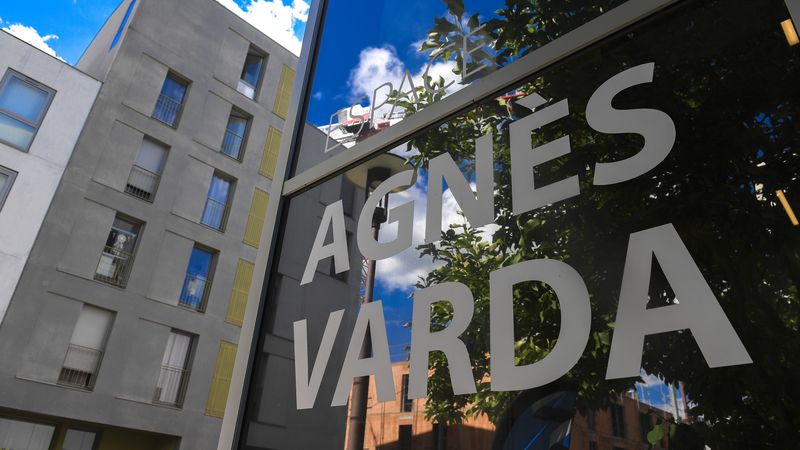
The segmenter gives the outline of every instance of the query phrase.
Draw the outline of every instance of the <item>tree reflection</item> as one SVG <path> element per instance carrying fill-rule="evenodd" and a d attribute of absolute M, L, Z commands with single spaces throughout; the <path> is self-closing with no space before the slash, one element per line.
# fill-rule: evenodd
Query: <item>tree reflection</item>
<path fill-rule="evenodd" d="M 636 379 L 613 381 L 604 380 L 629 233 L 673 222 L 752 358 L 753 365 L 709 370 L 689 331 L 647 337 L 642 368 L 671 382 L 684 381 L 692 401 L 693 431 L 713 448 L 794 448 L 800 437 L 800 392 L 796 383 L 799 366 L 798 299 L 800 264 L 797 248 L 799 230 L 790 223 L 775 194 L 779 189 L 791 200 L 800 198 L 798 182 L 798 112 L 800 57 L 797 48 L 787 46 L 778 24 L 788 16 L 782 1 L 756 2 L 684 1 L 673 9 L 555 67 L 518 87 L 516 93 L 537 93 L 554 102 L 568 97 L 571 114 L 532 135 L 534 147 L 569 134 L 573 153 L 536 169 L 537 183 L 543 184 L 579 174 L 582 195 L 518 216 L 512 215 L 508 124 L 531 112 L 514 102 L 512 97 L 489 100 L 409 142 L 411 163 L 423 170 L 430 159 L 445 152 L 461 159 L 465 168 L 473 158 L 475 139 L 491 130 L 495 139 L 497 231 L 490 243 L 469 225 L 452 226 L 437 244 L 420 246 L 419 251 L 447 264 L 428 274 L 418 288 L 451 280 L 469 286 L 476 300 L 473 324 L 462 337 L 471 353 L 478 394 L 453 397 L 445 358 L 441 353 L 432 354 L 427 417 L 435 422 L 458 423 L 467 416 L 485 413 L 496 423 L 519 393 L 497 393 L 489 390 L 489 271 L 534 258 L 557 258 L 580 271 L 592 296 L 592 335 L 580 363 L 563 378 L 576 389 L 578 409 L 606 407 L 613 394 L 631 389 Z M 636 134 L 606 135 L 590 130 L 583 115 L 590 95 L 602 82 L 625 69 L 655 60 L 655 82 L 626 90 L 616 97 L 614 106 L 621 109 L 651 107 L 665 111 L 675 122 L 678 139 L 669 157 L 648 174 L 618 185 L 592 186 L 593 164 L 624 159 L 639 151 L 643 139 Z M 447 0 L 451 18 L 438 20 L 421 50 L 443 48 L 449 41 L 443 20 L 456 20 L 471 29 L 483 25 L 492 39 L 495 65 L 503 66 L 612 8 L 622 1 L 508 0 L 496 18 L 481 24 L 477 15 L 465 20 L 461 0 Z M 552 348 L 559 331 L 560 313 L 554 293 L 544 284 L 524 283 L 515 288 L 515 331 L 518 365 L 541 360 Z M 655 262 L 648 306 L 657 307 L 675 302 L 674 294 Z M 432 324 L 444 327 L 450 316 L 445 302 L 434 306 Z"/>

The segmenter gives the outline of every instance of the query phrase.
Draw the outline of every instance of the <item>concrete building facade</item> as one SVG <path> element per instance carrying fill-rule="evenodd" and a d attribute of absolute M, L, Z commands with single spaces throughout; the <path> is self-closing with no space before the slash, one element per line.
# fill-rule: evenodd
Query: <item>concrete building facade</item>
<path fill-rule="evenodd" d="M 102 83 L 66 64 L 36 49 L 5 32 L 0 32 L 0 68 L 2 104 L 2 122 L 0 136 L 0 234 L 0 323 L 3 318 L 60 180 Z M 18 99 L 23 96 L 42 101 L 34 112 L 41 116 L 31 122 L 38 122 L 30 134 L 22 136 L 19 130 L 27 126 L 13 117 L 18 115 L 13 110 L 24 107 Z"/>
<path fill-rule="evenodd" d="M 112 14 L 76 67 L 104 83 L 70 161 L 0 329 L 0 417 L 11 421 L 10 429 L 34 426 L 50 439 L 43 448 L 152 449 L 216 449 L 253 273 L 253 263 L 267 240 L 262 230 L 297 57 L 212 0 L 125 0 Z M 89 110 L 93 84 L 79 79 L 70 82 L 75 104 Z M 37 140 L 55 140 L 43 127 Z M 62 101 L 57 95 L 50 113 L 59 112 Z"/>

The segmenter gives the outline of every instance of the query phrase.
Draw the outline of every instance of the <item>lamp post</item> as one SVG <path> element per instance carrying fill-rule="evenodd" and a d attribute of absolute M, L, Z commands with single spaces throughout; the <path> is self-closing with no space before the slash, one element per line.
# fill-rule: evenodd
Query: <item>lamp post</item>
<path fill-rule="evenodd" d="M 355 185 L 365 189 L 366 197 L 385 180 L 398 173 L 409 169 L 404 158 L 396 155 L 385 153 L 349 171 L 345 175 L 346 179 Z M 348 428 L 346 450 L 363 450 L 368 402 L 369 382 L 369 376 L 363 376 L 356 379 L 353 384 L 350 400 L 350 413 L 348 419 Z M 372 219 L 373 240 L 378 241 L 381 224 L 387 221 L 389 193 L 387 194 L 375 210 Z M 364 292 L 362 304 L 373 302 L 375 278 L 376 261 L 371 259 L 365 260 L 367 267 Z M 358 358 L 362 359 L 370 357 L 372 352 L 370 335 L 367 334 Z M 416 176 L 416 171 L 410 185 L 415 184 Z M 391 192 L 399 192 L 401 188 Z"/>

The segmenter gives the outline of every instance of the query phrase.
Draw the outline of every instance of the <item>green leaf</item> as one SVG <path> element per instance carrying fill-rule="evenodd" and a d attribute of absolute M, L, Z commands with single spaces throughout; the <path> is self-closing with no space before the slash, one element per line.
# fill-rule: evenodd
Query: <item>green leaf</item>
<path fill-rule="evenodd" d="M 460 19 L 463 15 L 465 9 L 462 0 L 443 0 L 447 6 L 449 12 Z"/>

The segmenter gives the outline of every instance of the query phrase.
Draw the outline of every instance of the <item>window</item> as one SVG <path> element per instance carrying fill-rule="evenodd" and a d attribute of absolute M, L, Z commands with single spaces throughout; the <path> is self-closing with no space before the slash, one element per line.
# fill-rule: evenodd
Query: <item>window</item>
<path fill-rule="evenodd" d="M 182 108 L 188 88 L 188 82 L 181 79 L 172 73 L 168 73 L 163 85 L 153 113 L 152 117 L 172 127 L 176 127 Z"/>
<path fill-rule="evenodd" d="M 76 323 L 58 380 L 59 384 L 67 385 L 87 389 L 91 389 L 94 383 L 114 316 L 112 312 L 88 305 L 84 305 Z"/>
<path fill-rule="evenodd" d="M 94 279 L 122 288 L 126 286 L 130 269 L 133 263 L 134 253 L 140 231 L 141 225 L 126 219 L 116 216 L 101 255 Z"/>
<path fill-rule="evenodd" d="M 0 211 L 9 193 L 17 174 L 16 172 L 1 166 L 0 167 Z"/>
<path fill-rule="evenodd" d="M 252 47 L 248 51 L 242 71 L 241 78 L 237 88 L 239 92 L 251 99 L 255 99 L 263 72 L 265 56 Z"/>
<path fill-rule="evenodd" d="M 109 51 L 113 50 L 117 44 L 121 37 L 124 31 L 131 14 L 137 0 L 132 0 L 128 7 L 121 23 L 115 35 L 109 48 Z"/>
<path fill-rule="evenodd" d="M 125 190 L 127 193 L 146 201 L 152 202 L 159 183 L 161 174 L 166 160 L 168 150 L 167 147 L 149 138 L 145 137 L 142 142 L 140 149 L 135 162 L 131 170 Z"/>
<path fill-rule="evenodd" d="M 399 446 L 400 450 L 412 450 L 412 425 L 400 425 L 398 433 L 399 435 Z"/>
<path fill-rule="evenodd" d="M 246 136 L 249 126 L 250 119 L 244 114 L 235 109 L 230 114 L 222 145 L 222 152 L 227 155 L 235 159 L 240 160 L 241 158 Z"/>
<path fill-rule="evenodd" d="M 611 405 L 610 410 L 612 421 L 612 430 L 614 436 L 623 438 L 626 437 L 626 434 L 624 418 L 624 408 L 620 405 Z"/>
<path fill-rule="evenodd" d="M 10 419 L 4 418 L 0 418 L 0 448 L 4 449 L 25 450 L 45 450 L 49 449 L 55 430 L 55 426 Z"/>
<path fill-rule="evenodd" d="M 411 412 L 413 408 L 413 399 L 410 399 L 408 395 L 409 381 L 409 374 L 403 374 L 402 377 L 401 408 L 401 412 Z"/>
<path fill-rule="evenodd" d="M 93 450 L 96 437 L 96 433 L 92 432 L 73 429 L 68 429 L 65 435 L 63 444 L 61 448 L 63 450 Z"/>
<path fill-rule="evenodd" d="M 204 311 L 206 300 L 211 287 L 211 275 L 215 257 L 214 253 L 199 247 L 195 246 L 192 250 L 186 273 L 185 279 L 179 301 L 179 305 L 196 311 Z"/>
<path fill-rule="evenodd" d="M 23 151 L 27 152 L 43 119 L 55 92 L 51 89 L 25 76 L 12 71 L 8 71 L 0 84 L 0 141 Z"/>
<path fill-rule="evenodd" d="M 201 223 L 210 227 L 221 231 L 224 229 L 229 203 L 232 196 L 232 181 L 217 173 L 212 178 L 208 193 L 206 204 L 201 219 Z"/>
<path fill-rule="evenodd" d="M 643 442 L 647 442 L 647 434 L 651 431 L 652 427 L 650 417 L 647 413 L 640 413 L 639 416 L 640 420 L 641 438 Z"/>
<path fill-rule="evenodd" d="M 154 402 L 177 406 L 181 406 L 184 398 L 189 376 L 189 367 L 193 340 L 192 336 L 177 330 L 171 330 L 167 342 L 155 391 Z"/>

